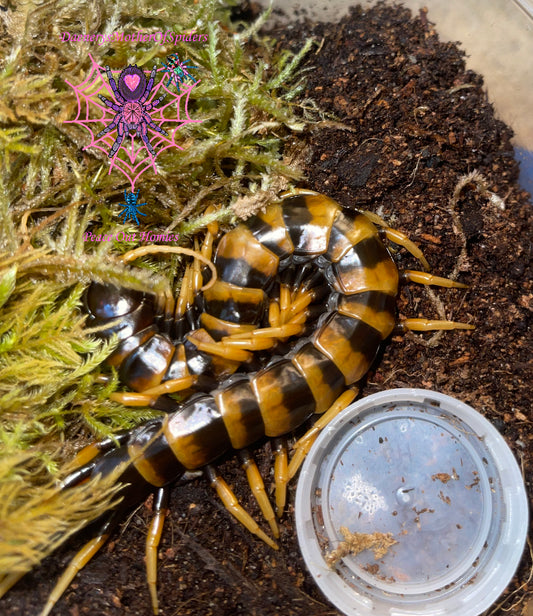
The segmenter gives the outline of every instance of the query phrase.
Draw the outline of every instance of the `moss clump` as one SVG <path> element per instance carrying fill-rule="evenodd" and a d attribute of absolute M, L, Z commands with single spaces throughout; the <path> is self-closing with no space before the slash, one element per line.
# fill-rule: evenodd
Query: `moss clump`
<path fill-rule="evenodd" d="M 138 423 L 153 413 L 148 409 L 126 409 L 108 399 L 117 379 L 104 386 L 96 382 L 96 373 L 111 347 L 94 341 L 84 328 L 79 306 L 84 285 L 93 279 L 159 292 L 179 285 L 180 259 L 155 260 L 133 268 L 122 264 L 117 255 L 126 249 L 117 242 L 84 242 L 84 232 L 112 233 L 136 229 L 119 223 L 117 213 L 128 183 L 120 172 L 110 172 L 107 156 L 95 148 L 83 149 L 88 143 L 86 132 L 79 125 L 65 122 L 76 117 L 78 103 L 68 83 L 79 84 L 90 74 L 91 55 L 98 64 L 117 70 L 131 63 L 149 70 L 173 52 L 190 61 L 200 82 L 192 91 L 189 110 L 199 122 L 186 125 L 181 131 L 183 150 L 172 149 L 157 159 L 157 173 L 147 172 L 138 183 L 147 216 L 143 221 L 152 232 L 178 232 L 182 245 L 191 244 L 195 233 L 214 217 L 227 220 L 251 213 L 301 174 L 282 145 L 288 135 L 305 125 L 293 101 L 302 87 L 297 63 L 312 45 L 309 41 L 298 54 L 273 55 L 273 47 L 256 36 L 266 14 L 249 26 L 231 20 L 231 3 L 207 0 L 181 2 L 137 0 L 121 2 L 72 0 L 42 4 L 30 0 L 0 13 L 0 271 L 0 559 L 0 575 L 26 571 L 84 523 L 98 516 L 113 498 L 113 487 L 85 485 L 81 496 L 75 490 L 59 495 L 50 482 L 64 471 L 64 463 L 74 451 L 72 439 L 107 436 Z M 114 32 L 163 32 L 171 31 L 206 33 L 208 42 L 172 45 L 137 42 L 62 42 L 63 33 L 108 35 Z M 215 205 L 216 214 L 204 215 L 206 207 Z"/>

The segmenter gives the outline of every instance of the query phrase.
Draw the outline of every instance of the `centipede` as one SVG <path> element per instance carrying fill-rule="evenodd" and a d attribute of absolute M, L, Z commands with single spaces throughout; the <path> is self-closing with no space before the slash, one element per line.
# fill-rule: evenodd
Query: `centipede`
<path fill-rule="evenodd" d="M 63 479 L 60 488 L 67 491 L 87 480 L 119 471 L 121 502 L 99 520 L 95 534 L 72 559 L 49 596 L 40 616 L 47 616 L 78 573 L 103 546 L 127 511 L 153 494 L 154 515 L 148 530 L 146 553 L 146 577 L 154 615 L 158 613 L 157 576 L 157 552 L 169 506 L 169 489 L 175 482 L 195 477 L 201 470 L 231 515 L 275 551 L 279 534 L 277 519 L 285 512 L 288 486 L 320 431 L 354 399 L 381 349 L 394 332 L 473 329 L 471 323 L 417 318 L 398 319 L 396 304 L 402 282 L 462 289 L 467 285 L 429 273 L 429 264 L 415 243 L 371 212 L 344 208 L 328 196 L 301 188 L 281 197 L 247 220 L 220 235 L 215 224 L 208 226 L 201 248 L 203 260 L 211 261 L 217 276 L 206 285 L 207 273 L 198 259 L 186 268 L 178 297 L 164 296 L 93 282 L 85 292 L 83 303 L 88 325 L 105 341 L 113 337 L 119 342 L 106 362 L 117 371 L 125 390 L 111 395 L 125 405 L 146 405 L 160 410 L 162 415 L 128 431 L 83 448 L 76 458 L 77 468 Z M 269 533 L 244 509 L 216 468 L 217 460 L 234 452 L 241 460 L 253 494 L 269 528 Z M 272 500 L 254 460 L 251 447 L 271 438 L 274 457 Z M 423 264 L 424 270 L 399 270 L 392 255 L 391 244 L 405 249 Z M 293 443 L 289 457 L 288 437 L 299 429 L 303 435 Z M 19 579 L 3 580 L 4 590 Z"/>

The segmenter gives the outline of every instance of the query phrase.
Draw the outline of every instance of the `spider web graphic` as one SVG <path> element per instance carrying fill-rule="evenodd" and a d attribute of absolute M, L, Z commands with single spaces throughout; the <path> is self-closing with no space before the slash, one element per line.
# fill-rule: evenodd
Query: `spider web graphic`
<path fill-rule="evenodd" d="M 156 156 L 152 155 L 140 137 L 134 133 L 125 135 L 124 139 L 114 157 L 110 159 L 109 175 L 114 168 L 123 174 L 131 184 L 131 192 L 135 192 L 135 183 L 144 172 L 151 168 L 157 175 L 156 159 L 165 151 L 171 148 L 183 149 L 176 140 L 180 129 L 187 124 L 201 122 L 190 117 L 188 109 L 190 95 L 193 89 L 201 81 L 183 86 L 180 93 L 173 92 L 164 83 L 169 75 L 168 69 L 158 69 L 152 89 L 146 103 L 152 102 L 166 91 L 166 97 L 156 108 L 146 112 L 156 125 L 165 129 L 169 136 L 158 133 L 148 126 L 147 133 Z M 108 81 L 105 69 L 96 62 L 93 57 L 89 54 L 92 65 L 89 73 L 85 80 L 77 85 L 64 80 L 74 91 L 77 101 L 77 113 L 75 119 L 64 122 L 77 124 L 87 130 L 90 136 L 90 143 L 82 149 L 95 148 L 99 150 L 107 157 L 117 136 L 117 128 L 97 139 L 96 136 L 114 120 L 116 113 L 105 105 L 97 96 L 101 94 L 114 103 L 119 104 Z M 116 82 L 123 68 L 111 71 Z M 148 81 L 150 72 L 144 71 Z"/>

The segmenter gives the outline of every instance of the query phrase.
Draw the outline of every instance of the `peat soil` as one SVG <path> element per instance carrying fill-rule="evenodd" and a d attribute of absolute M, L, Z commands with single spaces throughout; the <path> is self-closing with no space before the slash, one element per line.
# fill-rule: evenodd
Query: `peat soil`
<path fill-rule="evenodd" d="M 519 461 L 530 494 L 532 477 L 531 338 L 532 283 L 531 268 L 532 209 L 528 196 L 517 184 L 518 168 L 510 141 L 513 132 L 497 119 L 484 91 L 482 77 L 465 69 L 463 52 L 454 44 L 440 42 L 424 11 L 414 18 L 402 7 L 379 6 L 365 12 L 356 8 L 338 24 L 294 24 L 274 32 L 280 46 L 298 48 L 306 37 L 313 36 L 318 43 L 307 59 L 307 106 L 322 109 L 322 120 L 288 148 L 307 152 L 305 186 L 337 199 L 343 206 L 377 212 L 392 226 L 403 231 L 418 243 L 438 275 L 452 276 L 469 285 L 467 290 L 436 290 L 447 318 L 474 323 L 476 330 L 444 333 L 435 340 L 431 334 L 393 336 L 362 388 L 362 395 L 401 386 L 435 389 L 472 405 L 498 428 Z M 203 478 L 175 488 L 159 554 L 159 612 L 167 616 L 333 616 L 339 614 L 319 592 L 301 559 L 294 526 L 293 507 L 295 484 L 290 486 L 290 503 L 281 521 L 280 549 L 276 553 L 232 520 Z M 151 611 L 144 570 L 144 541 L 151 514 L 150 500 L 135 511 L 97 557 L 82 570 L 53 611 L 58 616 L 116 616 L 124 614 L 148 616 Z M 87 537 L 78 537 L 17 584 L 2 602 L 1 613 L 7 616 L 32 616 L 38 613 L 66 563 Z M 532 614 L 531 550 L 528 543 L 517 573 L 504 594 L 486 614 L 493 616 L 522 616 Z M 399 316 L 441 317 L 434 301 L 423 288 L 410 284 L 403 287 L 398 304 Z M 239 464 L 231 458 L 220 465 L 220 471 L 256 519 L 261 520 Z M 255 453 L 263 477 L 272 478 L 270 447 L 267 443 Z M 420 266 L 401 249 L 396 256 L 400 269 Z M 462 179 L 477 170 L 487 183 L 467 180 L 459 191 Z"/>

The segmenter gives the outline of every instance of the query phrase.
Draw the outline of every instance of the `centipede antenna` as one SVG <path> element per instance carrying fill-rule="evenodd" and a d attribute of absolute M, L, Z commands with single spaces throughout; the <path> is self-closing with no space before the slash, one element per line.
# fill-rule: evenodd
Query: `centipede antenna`
<path fill-rule="evenodd" d="M 154 614 L 158 614 L 159 610 L 158 606 L 157 585 L 157 555 L 165 520 L 168 513 L 169 498 L 170 492 L 168 487 L 162 487 L 156 493 L 154 500 L 154 515 L 150 523 L 146 539 L 146 572 L 150 595 Z"/>
<path fill-rule="evenodd" d="M 266 492 L 263 480 L 260 474 L 255 461 L 250 454 L 248 450 L 244 449 L 239 451 L 239 455 L 243 467 L 246 472 L 249 485 L 256 500 L 260 507 L 264 517 L 270 526 L 273 535 L 277 538 L 279 537 L 279 530 L 271 504 Z"/>
<path fill-rule="evenodd" d="M 209 480 L 212 487 L 216 490 L 219 497 L 228 511 L 253 534 L 257 536 L 273 549 L 278 550 L 278 546 L 258 525 L 246 510 L 241 506 L 232 490 L 223 479 L 217 473 L 213 466 L 209 465 L 205 467 L 205 472 Z"/>
<path fill-rule="evenodd" d="M 202 262 L 210 268 L 212 273 L 211 279 L 200 289 L 203 293 L 215 284 L 217 278 L 217 274 L 215 266 L 212 261 L 203 256 L 201 253 L 187 248 L 175 246 L 149 245 L 146 245 L 131 250 L 125 253 L 121 258 L 122 263 L 127 263 L 140 257 L 149 254 L 167 253 L 180 254 L 190 256 Z"/>

